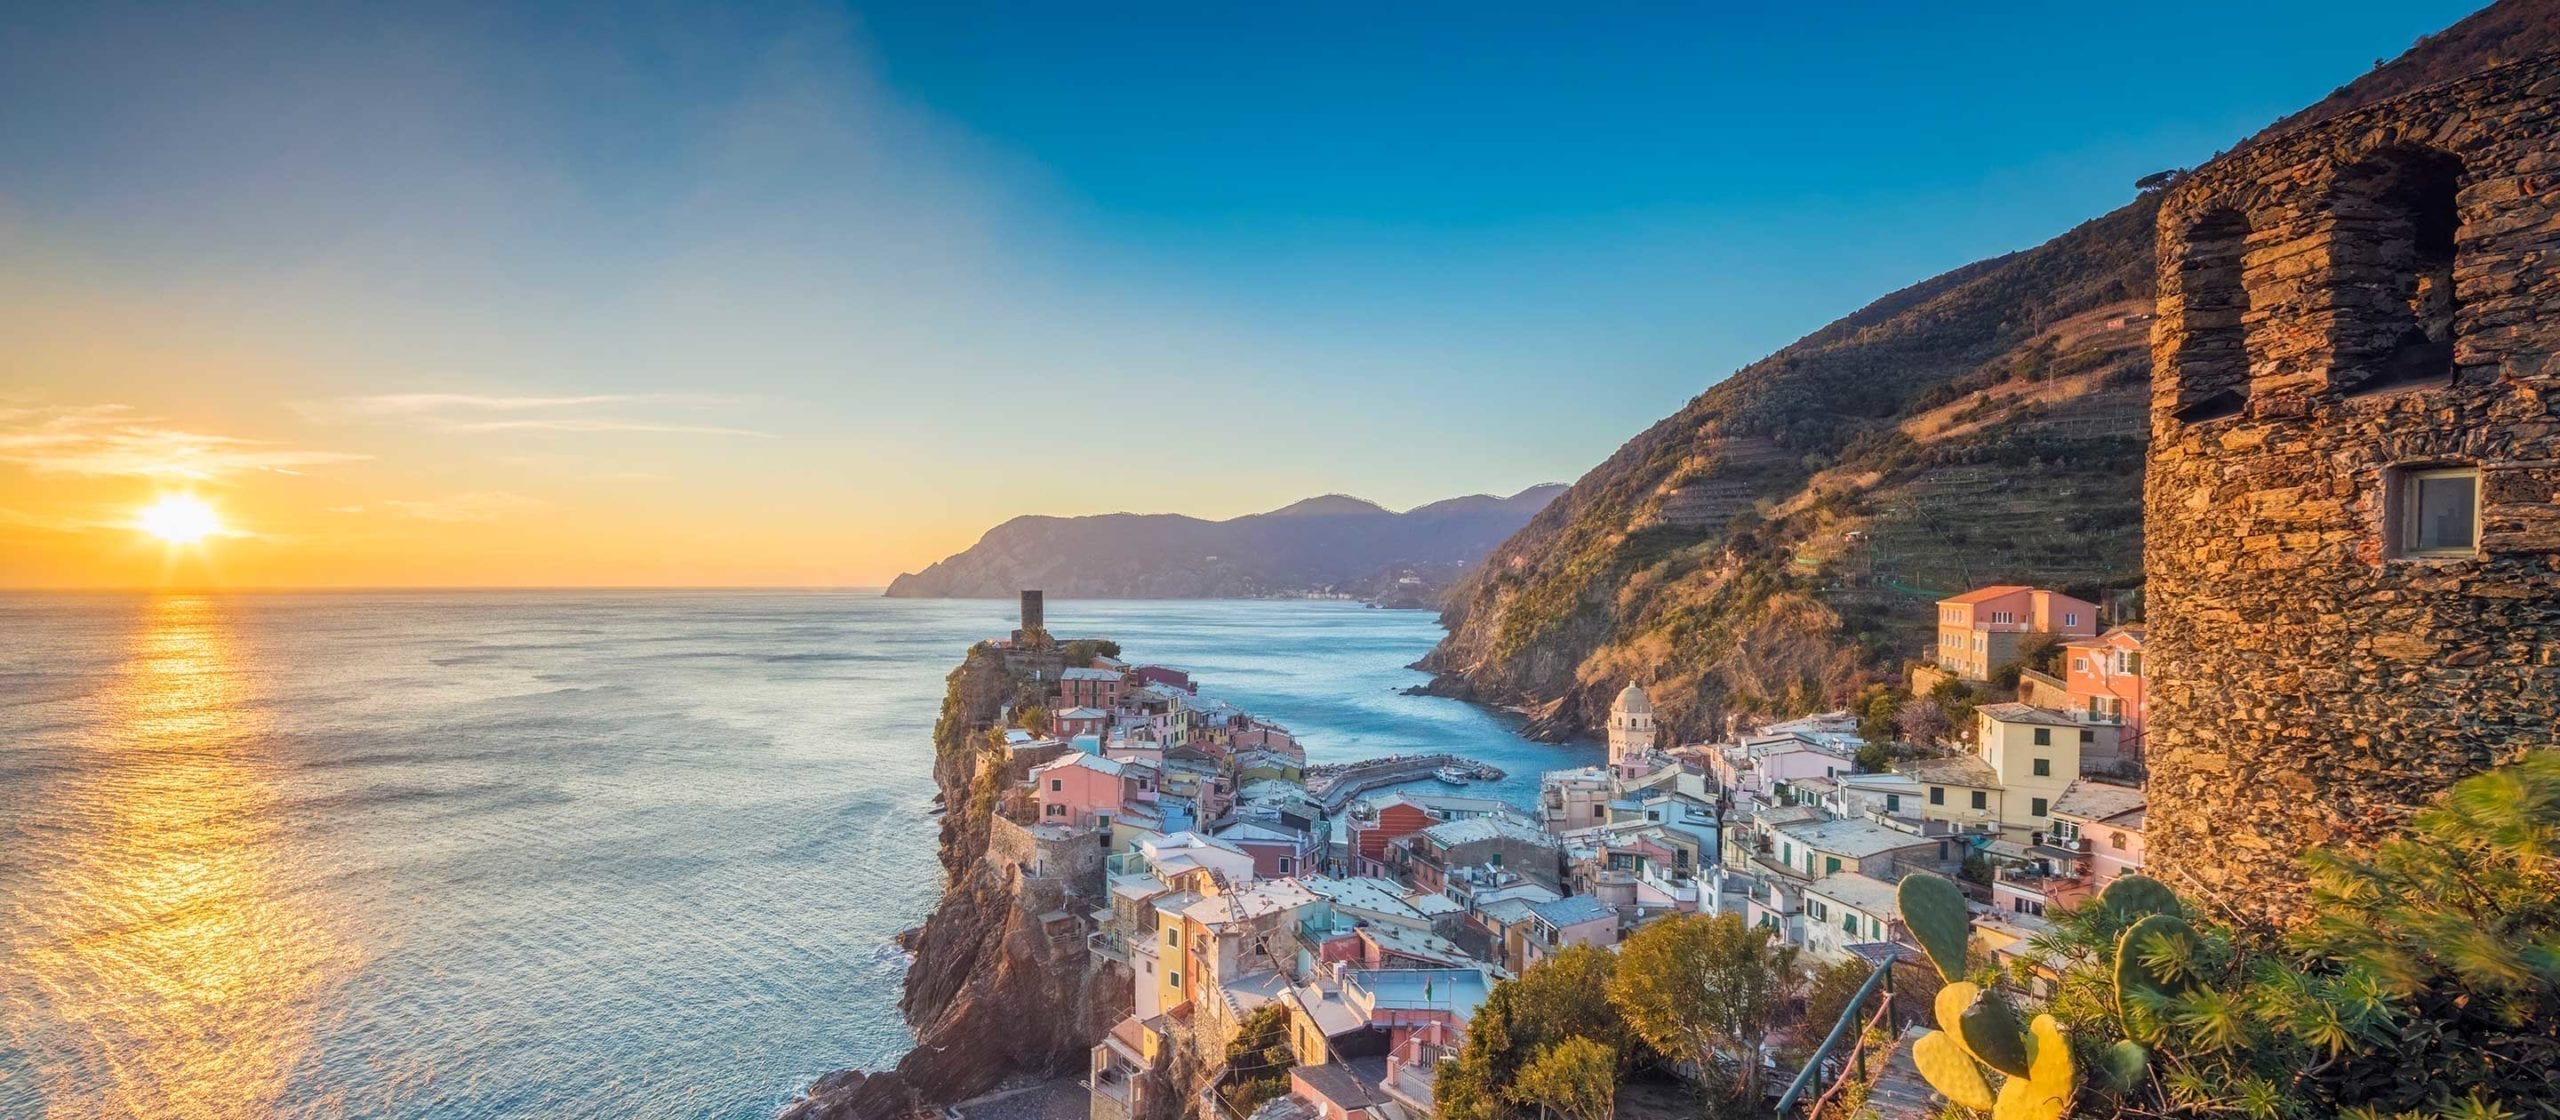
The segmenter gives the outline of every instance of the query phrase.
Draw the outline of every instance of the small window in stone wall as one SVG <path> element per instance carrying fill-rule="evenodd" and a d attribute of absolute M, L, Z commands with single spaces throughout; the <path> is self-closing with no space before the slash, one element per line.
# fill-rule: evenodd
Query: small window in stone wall
<path fill-rule="evenodd" d="M 2333 233 L 2331 291 L 2338 312 L 2333 333 L 2330 385 L 2348 395 L 2450 381 L 2454 368 L 2456 299 L 2454 289 L 2459 223 L 2456 194 L 2462 172 L 2461 162 L 2449 154 L 2425 148 L 2396 148 L 2342 170 L 2330 205 Z"/>
<path fill-rule="evenodd" d="M 2179 336 L 2174 353 L 2176 392 L 2171 414 L 2180 422 L 2197 423 L 2238 414 L 2246 404 L 2251 372 L 2246 320 L 2250 300 L 2244 283 L 2243 262 L 2249 231 L 2248 220 L 2236 210 L 2221 209 L 2208 213 L 2189 227 L 2179 268 Z"/>
<path fill-rule="evenodd" d="M 2395 556 L 2417 558 L 2456 558 L 2477 555 L 2480 475 L 2477 467 L 2435 467 L 2431 468 L 2402 468 L 2388 473 L 2386 511 Z"/>

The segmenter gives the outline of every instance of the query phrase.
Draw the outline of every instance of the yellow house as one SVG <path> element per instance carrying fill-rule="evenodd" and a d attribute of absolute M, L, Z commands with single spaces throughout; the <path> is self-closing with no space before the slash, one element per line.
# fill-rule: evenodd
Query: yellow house
<path fill-rule="evenodd" d="M 2021 703 L 2010 702 L 1977 707 L 1977 751 L 2002 786 L 2000 823 L 2004 831 L 2040 832 L 2052 829 L 2051 807 L 2060 800 L 2064 789 L 2080 775 L 2082 725 L 2067 716 Z"/>
<path fill-rule="evenodd" d="M 1925 794 L 1920 812 L 1924 819 L 1950 822 L 1960 827 L 1995 828 L 2022 841 L 2054 827 L 2050 811 L 2070 782 L 2080 776 L 2083 725 L 2062 714 L 2020 703 L 1999 703 L 1976 708 L 1976 740 L 1972 754 L 1904 763 L 1898 770 L 1921 785 Z"/>

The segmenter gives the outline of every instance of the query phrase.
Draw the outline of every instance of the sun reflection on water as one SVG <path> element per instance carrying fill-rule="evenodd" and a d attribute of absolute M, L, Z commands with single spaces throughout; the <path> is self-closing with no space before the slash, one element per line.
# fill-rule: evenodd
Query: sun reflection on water
<path fill-rule="evenodd" d="M 39 802 L 24 807 L 18 862 L 35 873 L 9 905 L 7 967 L 24 975 L 7 983 L 0 1013 L 12 1043 L 26 1055 L 47 1116 L 147 1115 L 194 1118 L 261 1117 L 277 1113 L 296 1065 L 309 1051 L 317 1010 L 354 965 L 353 952 L 308 899 L 287 889 L 298 871 L 271 785 L 264 737 L 222 601 L 204 596 L 146 600 L 115 683 L 97 700 L 80 769 L 51 783 Z"/>

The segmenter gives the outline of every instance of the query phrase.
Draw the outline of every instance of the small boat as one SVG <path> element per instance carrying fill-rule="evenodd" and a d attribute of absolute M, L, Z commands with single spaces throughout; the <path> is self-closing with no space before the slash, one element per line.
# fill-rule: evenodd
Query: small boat
<path fill-rule="evenodd" d="M 1466 785 L 1473 778 L 1469 772 L 1453 765 L 1441 767 L 1435 771 L 1434 776 L 1438 781 L 1452 785 Z"/>

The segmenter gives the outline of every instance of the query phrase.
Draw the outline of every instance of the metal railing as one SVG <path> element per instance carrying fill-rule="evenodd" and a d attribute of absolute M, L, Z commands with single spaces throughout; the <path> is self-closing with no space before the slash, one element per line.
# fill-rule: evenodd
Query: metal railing
<path fill-rule="evenodd" d="M 1842 1012 L 1820 1045 L 1808 1058 L 1776 1105 L 1775 1117 L 1787 1118 L 1819 1075 L 1824 1062 L 1854 1023 L 1863 1023 L 1857 1033 L 1857 1039 L 1843 1063 L 1844 1070 L 1856 1069 L 1863 1054 L 1867 1029 L 1889 1013 L 1892 1002 L 1891 971 L 1897 955 L 1888 952 Z M 1818 1114 L 1820 1105 L 1850 1079 L 1843 1077 L 1833 1082 L 1819 1097 L 1810 1111 Z M 1874 1012 L 1861 1018 L 1860 1010 L 1881 986 L 1885 996 Z"/>

